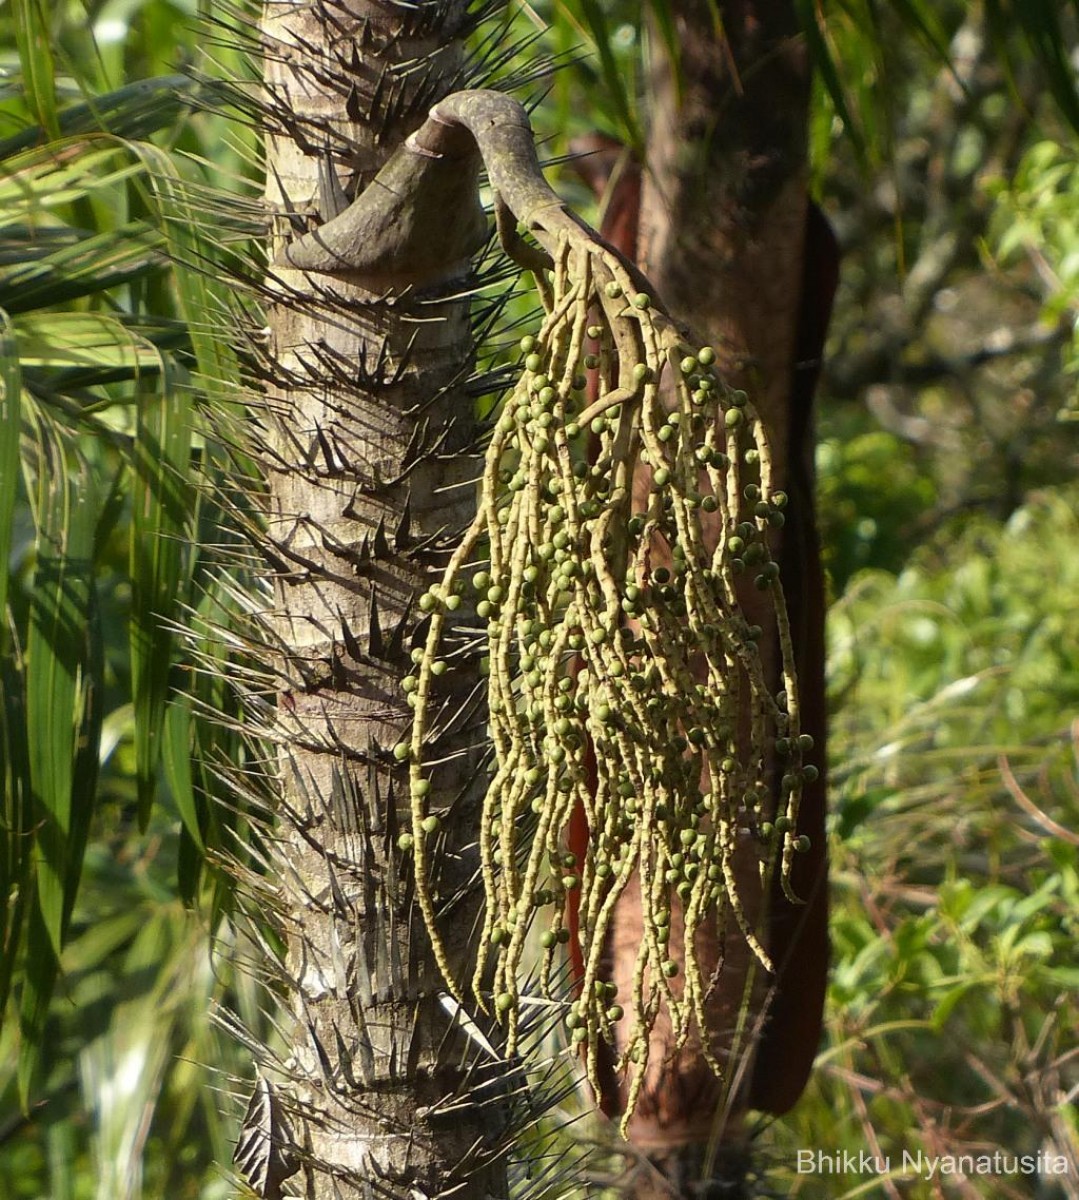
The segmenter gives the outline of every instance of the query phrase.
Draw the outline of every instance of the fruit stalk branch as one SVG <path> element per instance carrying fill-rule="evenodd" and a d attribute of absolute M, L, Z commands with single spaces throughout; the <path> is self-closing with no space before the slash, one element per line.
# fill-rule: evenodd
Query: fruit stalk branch
<path fill-rule="evenodd" d="M 639 290 L 647 290 L 644 277 L 567 208 L 543 177 L 528 116 L 522 105 L 507 95 L 489 90 L 466 90 L 449 95 L 434 106 L 424 124 L 408 138 L 348 208 L 313 231 L 287 245 L 276 264 L 301 270 L 350 275 L 357 282 L 377 288 L 414 285 L 431 286 L 459 274 L 487 237 L 487 222 L 479 202 L 479 171 L 483 166 L 495 193 L 496 226 L 504 248 L 521 266 L 537 274 L 552 267 L 560 235 L 571 242 L 601 244 L 619 259 Z M 517 221 L 531 234 L 543 249 L 530 245 L 517 233 Z"/>

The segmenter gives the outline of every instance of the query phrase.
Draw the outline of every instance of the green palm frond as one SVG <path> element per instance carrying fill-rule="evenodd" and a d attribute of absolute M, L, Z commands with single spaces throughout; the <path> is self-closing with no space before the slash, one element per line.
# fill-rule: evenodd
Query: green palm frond
<path fill-rule="evenodd" d="M 144 138 L 176 124 L 197 86 L 172 76 L 63 105 L 46 121 L 40 93 L 48 72 L 29 81 L 24 61 L 26 127 L 0 144 L 0 600 L 10 615 L 0 630 L 5 668 L 0 754 L 4 783 L 2 878 L 0 1008 L 15 977 L 20 978 L 20 1087 L 28 1098 L 90 834 L 100 806 L 99 765 L 119 740 L 132 746 L 138 818 L 146 827 L 158 782 L 168 703 L 177 656 L 173 627 L 196 565 L 188 536 L 197 517 L 197 495 L 190 482 L 198 380 L 222 389 L 232 366 L 206 321 L 214 306 L 206 258 L 177 183 L 179 171 L 167 152 Z M 196 798 L 173 792 L 174 811 L 194 817 Z M 199 873 L 198 860 L 188 863 L 186 895 L 194 897 Z M 169 771 L 170 788 L 192 788 L 192 775 Z M 131 654 L 118 656 L 117 633 L 127 622 Z M 102 594 L 102 580 L 118 580 Z"/>
<path fill-rule="evenodd" d="M 219 1174 L 209 1167 L 209 1157 L 226 1160 L 236 1118 L 217 1090 L 206 1086 L 205 1071 L 211 1063 L 225 1078 L 243 1071 L 242 1057 L 213 1022 L 215 1004 L 245 1010 L 249 1023 L 262 1034 L 256 1010 L 243 981 L 234 979 L 223 962 L 213 962 L 204 922 L 175 896 L 175 841 L 163 812 L 156 810 L 146 837 L 141 837 L 124 821 L 99 828 L 86 853 L 83 881 L 59 967 L 62 983 L 48 1010 L 36 1106 L 20 1117 L 16 1074 L 18 1030 L 13 1023 L 0 1033 L 0 1130 L 20 1129 L 19 1137 L 5 1143 L 0 1160 L 0 1194 L 15 1197 L 221 1197 Z M 47 1153 L 59 1137 L 65 1146 L 63 1155 Z"/>
<path fill-rule="evenodd" d="M 50 41 L 47 8 L 40 0 L 13 0 L 14 29 L 24 81 L 26 104 L 31 113 L 50 137 L 59 137 L 59 132 L 55 61 L 49 46 Z"/>
<path fill-rule="evenodd" d="M 941 64 L 959 89 L 969 88 L 959 62 L 970 48 L 955 39 L 965 30 L 977 43 L 985 34 L 992 38 L 995 62 L 1015 80 L 1032 72 L 1047 82 L 1058 112 L 1073 129 L 1079 130 L 1079 87 L 1071 61 L 1076 45 L 1075 13 L 1070 22 L 1063 12 L 1071 6 L 1042 0 L 1033 3 L 991 0 L 983 6 L 929 4 L 922 0 L 899 0 L 887 5 L 875 0 L 795 0 L 821 91 L 814 140 L 817 157 L 823 157 L 831 143 L 830 127 L 836 117 L 864 167 L 889 161 L 902 109 L 899 102 L 910 75 L 908 56 L 917 52 Z"/>
<path fill-rule="evenodd" d="M 1057 0 L 986 0 L 985 9 L 989 27 L 1004 59 L 1014 68 L 1019 57 L 1016 53 L 1014 31 L 1021 30 L 1025 53 L 1031 57 L 1046 81 L 1061 113 L 1074 130 L 1079 130 L 1079 93 L 1074 65 L 1075 37 L 1075 20 L 1079 13 L 1076 3 L 1062 4 Z M 1071 36 L 1066 31 L 1069 8 L 1071 12 Z"/>

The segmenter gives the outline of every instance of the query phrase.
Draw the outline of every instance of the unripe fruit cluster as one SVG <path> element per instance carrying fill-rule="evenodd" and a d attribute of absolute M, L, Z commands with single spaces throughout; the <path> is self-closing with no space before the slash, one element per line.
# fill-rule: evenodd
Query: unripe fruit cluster
<path fill-rule="evenodd" d="M 665 1005 L 678 1042 L 704 1023 L 708 982 L 695 953 L 695 931 L 708 921 L 734 922 L 763 964 L 771 965 L 742 904 L 733 864 L 740 828 L 756 829 L 764 872 L 779 849 L 784 872 L 801 843 L 794 835 L 800 789 L 814 769 L 802 757 L 811 747 L 798 732 L 793 660 L 769 533 L 781 524 L 788 499 L 771 487 L 768 447 L 748 397 L 722 385 L 711 348 L 688 349 L 650 297 L 637 291 L 605 250 L 567 246 L 542 329 L 521 341 L 522 377 L 496 421 L 485 467 L 480 512 L 439 583 L 419 599 L 430 624 L 405 696 L 415 715 L 411 737 L 398 748 L 412 779 L 413 825 L 399 843 L 415 856 L 417 895 L 448 978 L 427 881 L 427 844 L 441 824 L 431 811 L 424 760 L 439 755 L 431 732 L 447 667 L 442 638 L 469 596 L 485 633 L 493 766 L 479 833 L 487 917 L 473 987 L 506 1023 L 512 1053 L 519 1016 L 519 974 L 529 928 L 538 916 L 543 985 L 550 986 L 556 956 L 567 942 L 566 903 L 577 907 L 584 969 L 583 992 L 567 1023 L 595 1071 L 597 1045 L 623 1020 L 631 1022 L 624 1065 L 647 1062 L 647 1030 Z M 612 903 L 635 875 L 640 879 L 644 922 L 636 993 L 619 1004 L 600 975 Z M 742 614 L 739 575 L 762 590 L 775 618 L 786 696 L 774 696 L 758 648 L 765 631 Z M 783 812 L 770 821 L 769 758 L 773 747 L 784 756 Z M 563 845 L 573 811 L 583 812 L 589 828 L 588 850 L 580 862 Z M 681 968 L 670 947 L 672 909 L 681 910 Z"/>

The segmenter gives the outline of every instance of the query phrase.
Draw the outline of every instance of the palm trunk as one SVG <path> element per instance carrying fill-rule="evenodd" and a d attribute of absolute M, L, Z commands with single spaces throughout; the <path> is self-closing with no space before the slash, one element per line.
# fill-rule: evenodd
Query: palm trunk
<path fill-rule="evenodd" d="M 275 608 L 267 623 L 281 651 L 282 676 L 272 734 L 279 748 L 279 834 L 271 867 L 289 946 L 281 980 L 291 1021 L 291 1054 L 279 1088 L 283 1126 L 271 1131 L 283 1158 L 265 1192 L 298 1163 L 308 1197 L 505 1195 L 504 1170 L 490 1161 L 504 1120 L 478 1087 L 487 1068 L 446 1010 L 442 983 L 417 906 L 405 831 L 410 829 L 408 770 L 392 753 L 412 721 L 401 685 L 422 615 L 412 607 L 474 511 L 473 400 L 463 392 L 472 348 L 467 300 L 408 293 L 408 281 L 388 275 L 373 292 L 345 273 L 315 275 L 279 268 L 268 279 L 268 385 L 259 439 L 267 487 L 267 557 L 275 567 Z M 316 225 L 333 215 L 317 197 L 320 157 L 325 151 L 350 193 L 361 189 L 451 83 L 462 61 L 465 3 L 422 5 L 323 0 L 266 5 L 267 203 L 279 215 L 278 248 L 308 214 Z M 447 914 L 445 940 L 462 976 L 477 911 L 473 857 L 482 720 L 468 718 L 476 677 L 456 668 L 445 709 L 429 809 L 444 814 L 432 889 Z M 469 268 L 467 259 L 447 266 L 458 291 Z"/>

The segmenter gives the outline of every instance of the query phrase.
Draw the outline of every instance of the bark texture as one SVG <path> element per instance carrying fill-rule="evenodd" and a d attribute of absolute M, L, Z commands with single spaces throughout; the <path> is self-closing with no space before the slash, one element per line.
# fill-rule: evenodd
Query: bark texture
<path fill-rule="evenodd" d="M 268 278 L 269 383 L 259 437 L 268 490 L 268 554 L 276 566 L 276 608 L 268 622 L 284 654 L 275 728 L 281 795 L 273 878 L 289 941 L 282 984 L 292 1024 L 286 1078 L 278 1082 L 308 1198 L 504 1196 L 504 1170 L 490 1161 L 506 1125 L 497 1067 L 451 1014 L 414 896 L 411 858 L 397 843 L 410 824 L 407 769 L 393 754 L 412 720 L 401 686 L 422 621 L 412 598 L 428 585 L 474 511 L 473 397 L 465 393 L 472 349 L 467 301 L 451 297 L 468 271 L 467 257 L 444 266 L 442 293 L 410 291 L 412 266 L 383 265 L 377 280 L 322 262 L 320 275 L 289 268 L 287 256 Z M 457 0 L 421 5 L 345 0 L 266 4 L 264 15 L 268 204 L 280 216 L 274 250 L 332 217 L 319 188 L 319 167 L 331 162 L 348 195 L 361 191 L 395 148 L 457 80 L 467 13 Z M 474 702 L 479 670 L 456 664 L 445 690 L 429 809 L 442 817 L 432 882 L 448 952 L 463 977 L 477 911 L 474 846 L 483 719 Z M 448 244 L 474 249 L 476 212 L 473 206 L 444 214 Z"/>

